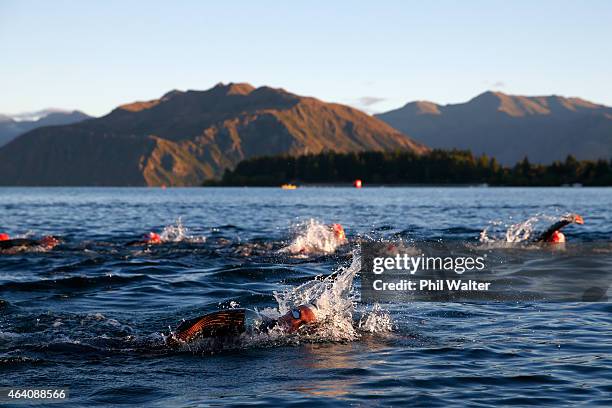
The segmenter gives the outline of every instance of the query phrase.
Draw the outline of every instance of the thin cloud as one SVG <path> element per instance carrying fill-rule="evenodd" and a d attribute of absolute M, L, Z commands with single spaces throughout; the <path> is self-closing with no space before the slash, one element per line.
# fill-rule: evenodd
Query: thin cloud
<path fill-rule="evenodd" d="M 497 81 L 492 84 L 493 87 L 498 88 L 502 88 L 506 86 L 506 83 L 502 81 Z"/>
<path fill-rule="evenodd" d="M 386 98 L 377 97 L 371 96 L 365 96 L 358 98 L 358 101 L 359 105 L 366 106 L 371 106 L 386 100 Z"/>

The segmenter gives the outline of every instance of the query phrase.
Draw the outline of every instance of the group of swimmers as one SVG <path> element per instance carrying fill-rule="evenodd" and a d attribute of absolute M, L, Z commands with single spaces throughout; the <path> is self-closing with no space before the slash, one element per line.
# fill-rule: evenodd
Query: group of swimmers
<path fill-rule="evenodd" d="M 173 336 L 169 337 L 168 344 L 172 346 L 189 343 L 196 339 L 200 339 L 238 336 L 244 333 L 258 333 L 267 332 L 276 327 L 287 333 L 293 333 L 303 328 L 317 323 L 320 318 L 320 313 L 317 305 L 309 304 L 299 306 L 275 320 L 266 317 L 250 309 L 232 309 L 219 311 L 208 314 L 186 321 L 179 325 Z M 584 224 L 583 218 L 576 214 L 570 214 L 563 217 L 536 238 L 534 242 L 565 243 L 565 236 L 560 230 L 571 223 Z M 339 238 L 345 239 L 344 231 L 341 225 L 335 223 L 331 228 Z"/>
<path fill-rule="evenodd" d="M 273 329 L 279 329 L 286 333 L 294 333 L 306 326 L 310 326 L 316 323 L 320 318 L 320 313 L 318 307 L 312 304 L 298 306 L 277 319 L 271 319 L 253 310 L 247 309 L 232 309 L 217 311 L 182 322 L 167 340 L 168 345 L 172 347 L 178 347 L 182 344 L 187 344 L 197 339 L 228 337 L 234 337 L 246 333 L 266 333 Z M 53 236 L 45 236 L 40 239 L 17 238 L 11 239 L 7 233 L 0 233 L 0 250 L 15 248 L 25 248 L 38 247 L 49 250 L 60 244 L 60 240 Z M 568 214 L 552 225 L 536 238 L 534 242 L 559 243 L 565 243 L 565 237 L 561 229 L 573 223 L 584 224 L 583 218 L 576 214 Z M 126 245 L 158 245 L 164 242 L 161 236 L 154 232 L 150 232 L 141 239 L 127 243 Z M 332 224 L 329 228 L 335 238 L 342 242 L 346 241 L 345 231 L 340 224 Z"/>
<path fill-rule="evenodd" d="M 6 233 L 0 233 L 0 250 L 11 250 L 15 251 L 31 249 L 51 250 L 62 242 L 60 238 L 51 235 L 45 236 L 39 239 L 25 238 L 12 238 Z M 125 246 L 146 245 L 153 245 L 165 243 L 158 233 L 150 232 L 141 239 L 128 242 Z"/>
<path fill-rule="evenodd" d="M 53 236 L 44 236 L 40 239 L 24 238 L 12 238 L 6 233 L 0 233 L 0 250 L 11 250 L 15 251 L 36 248 L 43 250 L 50 250 L 61 243 L 60 238 Z M 125 246 L 134 246 L 157 245 L 163 244 L 166 242 L 161 235 L 155 232 L 149 232 L 140 239 L 127 242 Z M 332 224 L 327 227 L 330 237 L 339 245 L 343 244 L 347 242 L 344 229 L 341 224 Z M 298 253 L 309 253 L 312 249 L 306 243 L 295 250 Z"/>
<path fill-rule="evenodd" d="M 60 238 L 53 236 L 44 236 L 40 239 L 22 238 L 12 238 L 6 233 L 0 233 L 0 250 L 15 249 L 40 248 L 46 250 L 52 249 L 61 243 Z M 584 224 L 583 218 L 577 214 L 568 214 L 552 225 L 536 238 L 533 242 L 563 243 L 566 241 L 565 236 L 561 231 L 561 229 L 572 223 L 579 224 Z M 126 243 L 127 246 L 150 245 L 156 245 L 165 243 L 161 235 L 154 232 L 148 232 L 143 238 Z M 341 224 L 332 224 L 328 227 L 334 240 L 339 244 L 346 243 L 346 236 L 345 231 Z M 301 248 L 297 248 L 297 252 L 308 252 L 308 246 Z"/>

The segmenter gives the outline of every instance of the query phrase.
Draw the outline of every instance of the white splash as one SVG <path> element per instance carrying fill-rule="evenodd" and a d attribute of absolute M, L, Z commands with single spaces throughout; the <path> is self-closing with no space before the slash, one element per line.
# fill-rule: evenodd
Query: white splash
<path fill-rule="evenodd" d="M 184 226 L 183 222 L 181 217 L 179 217 L 174 224 L 169 225 L 164 228 L 160 235 L 162 242 L 181 242 L 185 241 L 190 242 L 205 242 L 207 237 L 199 236 L 193 236 L 189 234 L 188 228 Z"/>
<path fill-rule="evenodd" d="M 505 236 L 505 241 L 510 243 L 514 243 L 523 242 L 530 238 L 534 230 L 534 225 L 541 219 L 537 216 L 531 217 L 525 221 L 510 225 L 507 230 Z"/>
<path fill-rule="evenodd" d="M 353 281 L 361 266 L 361 259 L 359 254 L 355 252 L 350 266 L 342 268 L 327 277 L 312 280 L 282 293 L 274 292 L 278 305 L 278 311 L 281 316 L 299 305 L 312 304 L 318 308 L 316 329 L 312 332 L 311 336 L 315 336 L 319 339 L 334 340 L 353 340 L 357 338 L 357 333 L 353 326 L 353 314 L 355 306 L 355 294 L 353 288 Z"/>
<path fill-rule="evenodd" d="M 532 238 L 537 231 L 544 229 L 541 224 L 545 223 L 552 223 L 557 221 L 561 218 L 558 216 L 551 216 L 538 214 L 520 222 L 509 224 L 505 224 L 501 221 L 491 221 L 488 226 L 483 229 L 480 233 L 480 243 L 518 243 L 525 242 Z"/>
<path fill-rule="evenodd" d="M 346 242 L 346 238 L 339 238 L 331 227 L 315 219 L 311 219 L 307 222 L 296 225 L 297 234 L 291 244 L 281 249 L 280 252 L 284 253 L 299 254 L 327 254 L 334 253 L 338 247 Z"/>
<path fill-rule="evenodd" d="M 373 306 L 370 312 L 363 315 L 360 320 L 358 326 L 362 332 L 375 333 L 382 333 L 391 332 L 393 328 L 393 322 L 389 312 L 386 310 L 382 309 L 380 305 L 376 302 Z"/>

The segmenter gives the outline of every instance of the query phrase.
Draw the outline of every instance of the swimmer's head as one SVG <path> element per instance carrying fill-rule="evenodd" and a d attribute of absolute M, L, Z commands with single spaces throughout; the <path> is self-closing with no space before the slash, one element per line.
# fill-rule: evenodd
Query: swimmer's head
<path fill-rule="evenodd" d="M 557 230 L 558 231 L 554 231 L 550 238 L 547 242 L 554 243 L 565 243 L 565 237 L 563 233 Z"/>
<path fill-rule="evenodd" d="M 53 236 L 45 236 L 41 238 L 40 242 L 41 246 L 42 246 L 48 249 L 51 249 L 60 244 L 60 240 L 57 238 Z"/>
<path fill-rule="evenodd" d="M 0 233 L 0 241 L 6 241 L 10 239 L 10 236 L 8 234 L 4 233 Z"/>
<path fill-rule="evenodd" d="M 317 319 L 318 308 L 310 303 L 306 305 L 301 305 L 291 310 L 286 314 L 279 318 L 279 322 L 290 332 L 296 331 L 302 326 L 311 324 L 316 323 Z"/>
<path fill-rule="evenodd" d="M 584 224 L 584 222 L 583 217 L 577 214 L 573 214 L 572 216 L 573 218 L 573 222 L 580 225 Z"/>
<path fill-rule="evenodd" d="M 341 224 L 335 223 L 336 224 L 332 224 L 332 229 L 334 233 L 334 235 L 339 241 L 343 241 L 346 240 L 346 237 L 344 229 Z"/>
<path fill-rule="evenodd" d="M 154 232 L 149 232 L 145 237 L 145 242 L 148 244 L 161 244 L 162 242 L 161 236 L 158 234 Z"/>

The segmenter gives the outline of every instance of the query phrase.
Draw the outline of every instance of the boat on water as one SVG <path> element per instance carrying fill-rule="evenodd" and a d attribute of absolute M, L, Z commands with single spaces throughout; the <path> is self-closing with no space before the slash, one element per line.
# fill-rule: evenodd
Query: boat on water
<path fill-rule="evenodd" d="M 284 190 L 293 190 L 297 189 L 297 185 L 291 184 L 284 184 L 280 187 Z"/>

